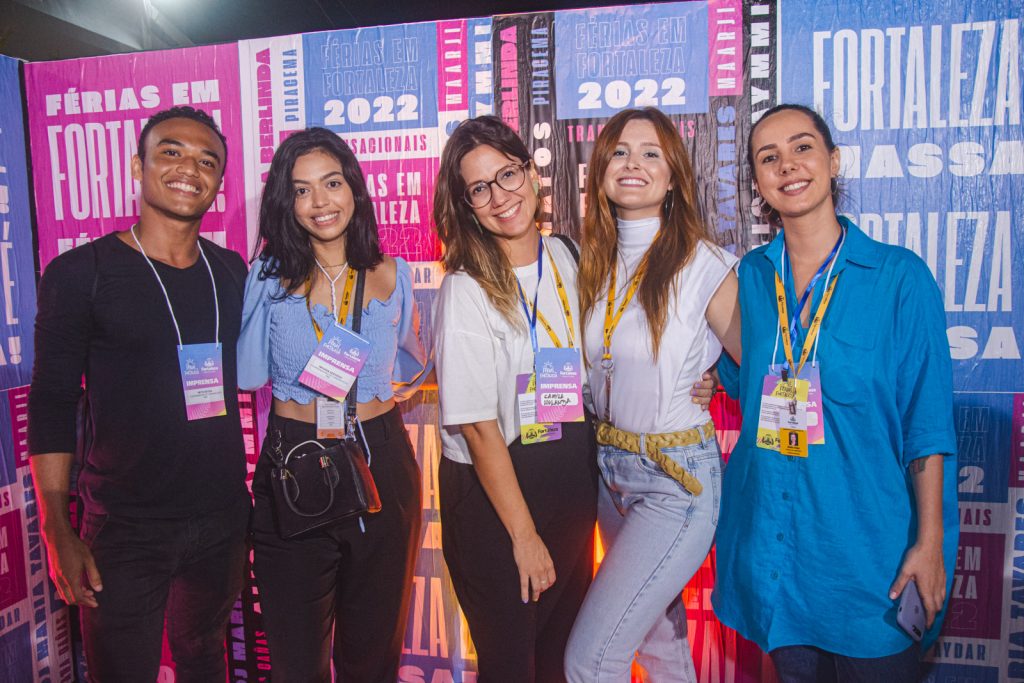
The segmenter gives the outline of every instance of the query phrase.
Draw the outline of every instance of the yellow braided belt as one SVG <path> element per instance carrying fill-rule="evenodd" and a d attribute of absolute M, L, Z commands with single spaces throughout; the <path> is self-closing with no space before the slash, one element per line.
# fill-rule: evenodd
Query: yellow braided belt
<path fill-rule="evenodd" d="M 676 432 L 644 435 L 644 442 L 647 457 L 657 464 L 664 472 L 677 481 L 694 496 L 702 494 L 703 486 L 699 481 L 681 466 L 665 454 L 662 449 L 666 448 L 692 445 L 711 438 L 715 432 L 713 422 L 709 420 L 702 426 Z M 641 453 L 640 447 L 641 443 L 640 435 L 619 429 L 604 421 L 598 423 L 596 435 L 598 444 L 608 445 L 637 454 Z"/>

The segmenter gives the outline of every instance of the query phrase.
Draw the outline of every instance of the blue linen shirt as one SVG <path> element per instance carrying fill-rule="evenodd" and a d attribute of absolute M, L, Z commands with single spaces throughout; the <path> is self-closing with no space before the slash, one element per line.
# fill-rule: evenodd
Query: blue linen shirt
<path fill-rule="evenodd" d="M 241 332 L 238 343 L 238 384 L 241 389 L 256 389 L 271 381 L 274 398 L 308 404 L 319 394 L 299 383 L 298 378 L 318 344 L 310 317 L 311 313 L 323 330 L 333 324 L 333 316 L 327 307 L 317 304 L 307 309 L 305 296 L 285 294 L 277 277 L 259 278 L 265 261 L 261 259 L 251 267 L 246 283 Z M 409 265 L 402 259 L 396 258 L 396 286 L 387 300 L 372 299 L 364 307 L 360 334 L 371 342 L 370 354 L 358 377 L 357 402 L 364 403 L 376 398 L 382 400 L 408 398 L 427 375 L 427 355 L 418 338 L 418 318 Z M 344 324 L 351 328 L 352 310 Z"/>
<path fill-rule="evenodd" d="M 948 594 L 954 571 L 958 534 L 956 444 L 952 405 L 952 371 L 940 293 L 926 264 L 909 250 L 875 242 L 845 218 L 839 218 L 848 233 L 833 270 L 837 283 L 821 327 L 817 358 L 821 376 L 826 443 L 809 446 L 808 458 L 790 457 L 755 445 L 762 385 L 770 363 L 785 363 L 782 343 L 772 359 L 778 325 L 774 278 L 782 259 L 783 235 L 746 255 L 739 268 L 743 363 L 739 369 L 724 356 L 719 369 L 728 389 L 738 381 L 743 427 L 724 474 L 722 509 L 717 538 L 717 577 L 712 601 L 718 618 L 766 651 L 788 645 L 810 645 L 850 657 L 883 657 L 906 649 L 913 642 L 896 623 L 897 604 L 887 594 L 917 533 L 916 511 L 908 465 L 917 458 L 944 453 L 943 510 L 943 548 Z M 797 305 L 790 269 L 786 268 L 787 304 L 791 313 Z M 826 287 L 822 277 L 812 295 L 811 312 L 815 311 Z M 938 634 L 942 613 L 924 639 L 926 648 Z M 793 353 L 798 360 L 805 329 Z"/>

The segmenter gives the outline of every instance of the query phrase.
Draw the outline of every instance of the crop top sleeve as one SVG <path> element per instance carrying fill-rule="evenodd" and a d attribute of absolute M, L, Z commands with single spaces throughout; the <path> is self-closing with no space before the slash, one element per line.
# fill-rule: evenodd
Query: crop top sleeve
<path fill-rule="evenodd" d="M 239 387 L 246 389 L 257 389 L 270 381 L 275 398 L 307 404 L 318 394 L 299 383 L 298 378 L 318 343 L 312 324 L 311 315 L 324 329 L 333 322 L 330 310 L 319 304 L 307 308 L 305 297 L 285 293 L 277 277 L 261 277 L 265 262 L 262 258 L 253 265 L 247 279 L 241 336 L 239 343 Z M 396 281 L 393 293 L 386 300 L 372 299 L 364 308 L 360 334 L 371 342 L 370 354 L 359 376 L 357 400 L 364 403 L 372 400 L 405 399 L 412 395 L 428 373 L 427 354 L 419 340 L 419 319 L 409 266 L 403 259 L 396 258 Z M 351 327 L 351 314 L 345 325 Z"/>

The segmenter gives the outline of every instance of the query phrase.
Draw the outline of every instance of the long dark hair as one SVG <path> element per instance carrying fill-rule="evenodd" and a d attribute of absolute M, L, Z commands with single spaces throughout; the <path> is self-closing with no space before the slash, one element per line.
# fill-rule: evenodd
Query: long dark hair
<path fill-rule="evenodd" d="M 836 148 L 831 131 L 827 123 L 819 113 L 805 105 L 790 103 L 782 103 L 767 110 L 749 130 L 747 141 L 747 159 L 752 178 L 757 178 L 752 142 L 754 133 L 759 124 L 774 114 L 783 111 L 795 111 L 805 114 L 811 121 L 815 129 L 821 136 L 827 151 L 831 154 Z M 768 224 L 777 229 L 782 228 L 782 221 L 775 209 L 762 200 L 761 205 L 767 209 L 761 208 L 761 216 Z M 837 177 L 831 185 L 831 193 L 834 207 L 838 208 L 840 198 L 842 194 L 842 188 Z"/>
<path fill-rule="evenodd" d="M 433 204 L 433 217 L 435 226 L 444 248 L 442 262 L 447 272 L 463 270 L 479 284 L 497 310 L 515 325 L 522 319 L 519 313 L 515 277 L 510 263 L 496 236 L 480 227 L 471 208 L 464 199 L 466 185 L 461 173 L 461 160 L 474 149 L 487 145 L 505 155 L 525 163 L 530 161 L 530 154 L 525 144 L 509 126 L 496 116 L 482 116 L 461 122 L 446 144 L 441 157 Z M 538 200 L 538 215 L 541 206 Z"/>
<path fill-rule="evenodd" d="M 712 242 L 697 197 L 696 182 L 689 156 L 672 121 L 658 109 L 648 108 L 623 110 L 611 118 L 598 135 L 588 167 L 586 186 L 586 212 L 581 233 L 581 253 L 578 283 L 581 313 L 585 321 L 598 306 L 598 298 L 607 290 L 606 283 L 617 256 L 617 224 L 612 203 L 604 190 L 605 173 L 624 129 L 629 122 L 635 120 L 650 122 L 654 127 L 671 176 L 668 199 L 663 203 L 660 228 L 646 255 L 646 269 L 636 295 L 644 311 L 651 335 L 653 356 L 657 359 L 668 314 L 669 295 L 673 293 L 676 274 L 689 263 L 701 241 Z"/>
<path fill-rule="evenodd" d="M 266 257 L 260 273 L 261 278 L 276 277 L 282 282 L 287 294 L 291 294 L 311 276 L 316 267 L 314 254 L 307 231 L 297 221 L 294 214 L 295 192 L 291 173 L 298 158 L 318 150 L 335 158 L 341 166 L 345 181 L 350 187 L 354 201 L 354 210 L 345 232 L 346 258 L 350 266 L 357 270 L 372 269 L 382 261 L 376 218 L 361 168 L 354 154 L 346 143 L 334 133 L 323 128 L 315 127 L 294 133 L 279 146 L 273 157 L 261 201 L 259 216 L 259 238 L 262 256 Z"/>

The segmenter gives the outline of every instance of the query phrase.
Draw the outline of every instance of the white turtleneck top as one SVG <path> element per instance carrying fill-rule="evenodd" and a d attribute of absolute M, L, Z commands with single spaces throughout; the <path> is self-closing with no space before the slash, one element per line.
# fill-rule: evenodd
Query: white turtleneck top
<path fill-rule="evenodd" d="M 643 309 L 635 295 L 624 311 L 612 339 L 614 366 L 611 394 L 611 421 L 618 428 L 637 433 L 660 433 L 677 431 L 700 425 L 708 419 L 707 413 L 691 401 L 690 390 L 703 373 L 715 363 L 722 350 L 722 344 L 710 329 L 705 315 L 708 304 L 730 270 L 736 267 L 738 258 L 714 245 L 703 241 L 698 244 L 692 259 L 675 277 L 675 294 L 669 300 L 668 314 L 657 361 L 653 357 L 650 332 Z M 660 229 L 660 218 L 619 221 L 615 311 L 620 304 L 638 265 Z M 605 288 L 585 326 L 584 341 L 588 360 L 590 387 L 598 417 L 604 420 L 609 400 L 606 389 L 606 374 L 601 365 L 606 295 Z"/>

